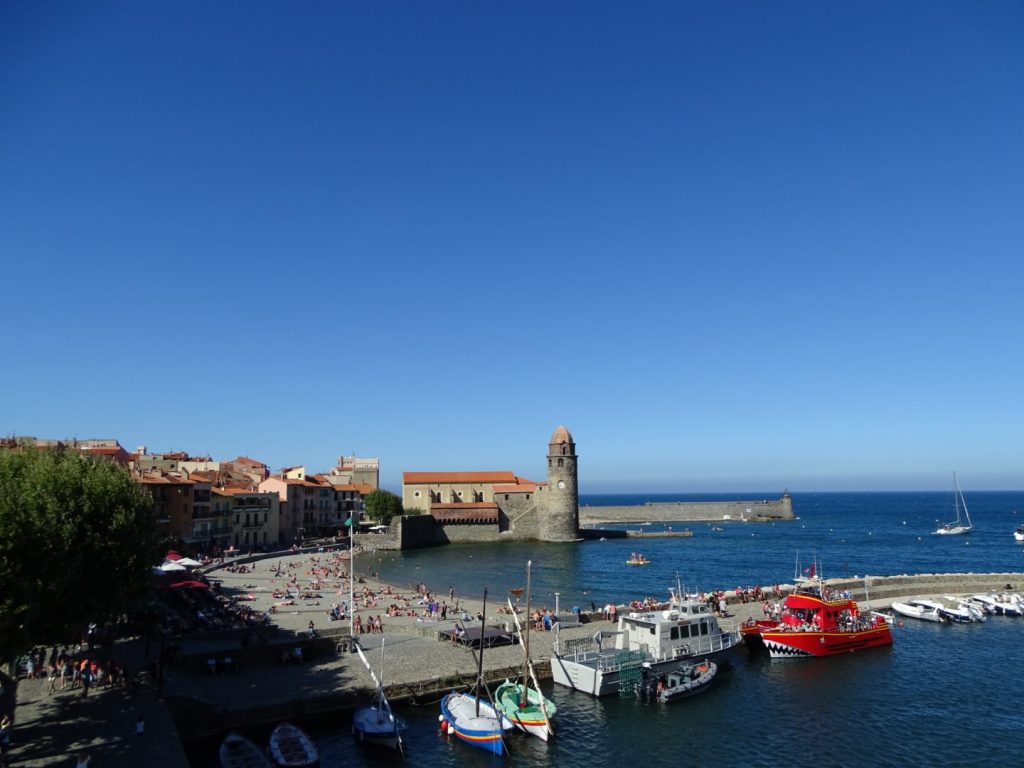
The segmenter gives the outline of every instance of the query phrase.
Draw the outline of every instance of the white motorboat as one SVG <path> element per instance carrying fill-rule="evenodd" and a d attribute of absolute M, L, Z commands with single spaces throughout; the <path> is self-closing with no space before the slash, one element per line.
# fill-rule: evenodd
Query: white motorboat
<path fill-rule="evenodd" d="M 959 485 L 956 473 L 954 471 L 954 502 L 956 518 L 955 521 L 949 522 L 940 526 L 934 533 L 941 535 L 956 535 L 969 533 L 974 529 L 968 512 L 966 503 Z"/>
<path fill-rule="evenodd" d="M 943 614 L 944 606 L 933 601 L 921 599 L 917 599 L 904 602 L 893 602 L 890 607 L 895 613 L 907 617 L 941 623 L 949 620 Z"/>
<path fill-rule="evenodd" d="M 1019 542 L 1024 542 L 1024 526 L 1018 526 L 1013 533 L 1014 539 Z"/>
<path fill-rule="evenodd" d="M 948 595 L 944 598 L 952 603 L 944 606 L 941 610 L 942 614 L 953 623 L 972 623 L 986 620 L 986 618 L 981 610 L 967 602 Z"/>
<path fill-rule="evenodd" d="M 552 675 L 555 683 L 599 697 L 619 693 L 631 693 L 642 680 L 644 667 L 658 673 L 666 673 L 687 661 L 708 661 L 720 663 L 727 661 L 743 639 L 738 629 L 728 624 L 721 624 L 706 603 L 684 596 L 681 588 L 672 591 L 668 609 L 628 613 L 619 617 L 617 632 L 599 632 L 592 637 L 564 641 L 556 637 L 551 661 Z M 614 638 L 614 645 L 606 648 L 603 641 Z"/>
<path fill-rule="evenodd" d="M 1019 616 L 1024 615 L 1024 611 L 1018 603 L 1005 600 L 1000 596 L 996 595 L 987 595 L 977 594 L 972 596 L 972 599 L 982 603 L 991 608 L 992 612 L 997 615 Z"/>

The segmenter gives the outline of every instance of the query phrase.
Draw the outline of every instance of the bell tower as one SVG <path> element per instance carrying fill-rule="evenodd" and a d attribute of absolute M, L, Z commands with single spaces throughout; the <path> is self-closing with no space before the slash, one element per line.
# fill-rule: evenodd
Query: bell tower
<path fill-rule="evenodd" d="M 579 539 L 579 528 L 577 458 L 575 444 L 571 435 L 565 426 L 559 426 L 553 433 L 549 443 L 548 458 L 548 493 L 545 508 L 541 510 L 540 523 L 540 536 L 543 541 L 573 541 Z"/>

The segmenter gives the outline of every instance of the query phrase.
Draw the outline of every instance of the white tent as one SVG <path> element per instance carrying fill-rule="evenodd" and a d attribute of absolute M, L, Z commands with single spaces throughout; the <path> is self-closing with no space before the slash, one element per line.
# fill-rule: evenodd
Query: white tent
<path fill-rule="evenodd" d="M 183 557 L 174 562 L 180 565 L 188 567 L 198 567 L 203 564 L 191 558 Z"/>
<path fill-rule="evenodd" d="M 188 569 L 183 565 L 181 565 L 174 561 L 168 561 L 161 565 L 160 568 L 161 570 L 166 572 L 175 571 L 185 571 Z"/>

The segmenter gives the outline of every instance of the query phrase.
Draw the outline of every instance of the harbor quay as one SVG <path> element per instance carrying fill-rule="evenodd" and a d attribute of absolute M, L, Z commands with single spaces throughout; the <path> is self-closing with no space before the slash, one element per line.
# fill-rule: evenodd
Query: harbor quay
<path fill-rule="evenodd" d="M 141 687 L 98 689 L 84 697 L 79 690 L 49 693 L 46 679 L 23 679 L 17 682 L 13 740 L 9 756 L 11 766 L 70 766 L 86 750 L 95 766 L 188 766 L 186 743 L 216 739 L 230 729 L 266 729 L 282 720 L 347 723 L 347 711 L 368 699 L 374 686 L 358 654 L 351 652 L 349 620 L 328 621 L 330 605 L 349 602 L 348 580 L 324 580 L 317 597 L 282 606 L 274 594 L 288 578 L 305 581 L 307 569 L 327 553 L 303 552 L 276 556 L 243 565 L 229 563 L 206 571 L 225 596 L 242 597 L 256 611 L 275 611 L 264 642 L 244 644 L 239 631 L 180 636 L 163 641 L 177 650 L 159 682 L 149 674 L 158 645 L 137 639 L 118 644 L 117 653 L 143 678 Z M 383 632 L 360 634 L 357 640 L 393 702 L 410 706 L 434 706 L 446 691 L 472 686 L 476 675 L 476 657 L 473 649 L 441 639 L 465 615 L 467 628 L 478 622 L 482 600 L 454 595 L 459 607 L 444 621 L 423 619 L 424 607 L 409 586 L 389 585 L 357 571 L 356 593 L 377 597 L 356 601 L 360 622 L 382 615 Z M 886 609 L 893 600 L 938 595 L 1013 590 L 1024 587 L 1024 572 L 876 576 L 825 580 L 831 590 L 850 591 L 864 609 Z M 484 657 L 485 679 L 490 686 L 521 673 L 525 652 L 519 644 L 488 647 Z M 562 617 L 560 636 L 567 640 L 614 629 L 601 610 Z M 556 632 L 532 631 L 529 650 L 539 678 L 550 679 L 550 656 Z M 762 616 L 762 604 L 726 589 L 728 619 L 737 623 Z M 502 595 L 495 595 L 486 608 L 487 626 L 514 633 L 514 620 Z M 388 604 L 406 605 L 399 616 L 386 616 Z M 145 732 L 136 735 L 135 726 L 141 716 Z M 783 595 L 794 589 L 793 585 L 779 585 Z M 630 605 L 619 605 L 618 613 L 630 611 Z M 448 593 L 438 593 L 437 599 L 448 601 Z M 308 635 L 311 620 L 316 638 Z M 293 655 L 301 647 L 301 662 Z"/>

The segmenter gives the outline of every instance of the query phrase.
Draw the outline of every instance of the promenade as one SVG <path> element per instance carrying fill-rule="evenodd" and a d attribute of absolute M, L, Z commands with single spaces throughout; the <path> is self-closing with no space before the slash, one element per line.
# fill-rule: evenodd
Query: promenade
<path fill-rule="evenodd" d="M 249 725 L 269 725 L 286 718 L 333 717 L 369 697 L 371 680 L 357 654 L 334 651 L 335 641 L 347 637 L 348 621 L 328 622 L 327 611 L 332 603 L 349 602 L 347 580 L 323 579 L 318 599 L 297 600 L 295 605 L 281 607 L 271 593 L 291 577 L 305 585 L 314 558 L 324 561 L 325 554 L 302 553 L 258 561 L 252 571 L 234 574 L 221 567 L 210 571 L 209 578 L 219 580 L 224 594 L 244 594 L 255 611 L 278 608 L 273 617 L 282 651 L 300 643 L 311 619 L 319 633 L 340 636 L 319 643 L 322 651 L 301 663 L 280 664 L 273 655 L 259 664 L 243 664 L 238 671 L 211 675 L 204 660 L 233 652 L 239 641 L 223 637 L 180 637 L 183 663 L 167 668 L 162 692 L 150 681 L 139 690 L 94 689 L 84 698 L 79 690 L 49 694 L 47 680 L 21 680 L 18 685 L 10 766 L 74 766 L 75 756 L 85 750 L 93 757 L 89 768 L 123 768 L 145 765 L 185 768 L 189 766 L 181 738 L 213 737 L 227 729 Z M 477 669 L 471 649 L 438 640 L 438 632 L 455 626 L 452 613 L 446 622 L 421 620 L 423 608 L 411 586 L 386 585 L 366 573 L 357 587 L 377 594 L 377 605 L 357 609 L 361 620 L 381 615 L 385 632 L 360 635 L 361 644 L 376 669 L 384 643 L 384 682 L 392 699 L 431 703 L 450 687 L 472 684 Z M 880 609 L 903 597 L 966 593 L 1024 586 L 1024 574 L 936 574 L 869 578 L 871 608 Z M 485 654 L 486 677 L 491 681 L 515 673 L 522 666 L 523 650 L 518 644 L 489 648 Z M 554 632 L 531 632 L 531 654 L 541 676 L 546 678 Z M 146 668 L 144 642 L 136 640 L 118 645 L 117 652 L 134 672 Z M 589 636 L 613 626 L 598 615 L 562 632 L 563 638 Z M 729 609 L 733 621 L 762 617 L 759 602 L 741 603 L 728 591 Z M 506 595 L 494 595 L 487 607 L 488 625 L 511 621 L 511 615 L 497 613 Z M 849 589 L 863 601 L 863 581 L 828 580 L 834 589 Z M 455 596 L 460 608 L 475 618 L 482 601 Z M 393 603 L 405 606 L 417 616 L 386 617 L 386 607 Z M 142 715 L 146 732 L 135 736 L 135 721 Z M 450 600 L 446 592 L 436 598 Z"/>

